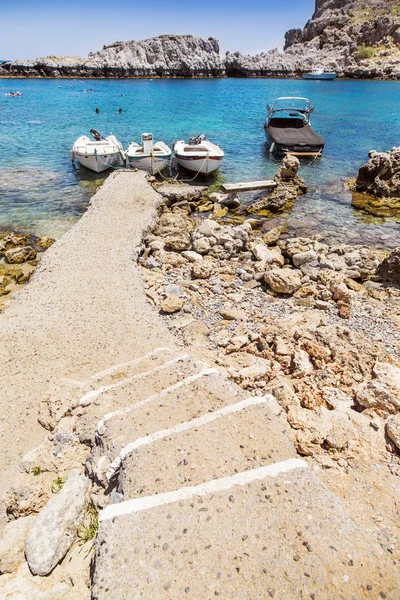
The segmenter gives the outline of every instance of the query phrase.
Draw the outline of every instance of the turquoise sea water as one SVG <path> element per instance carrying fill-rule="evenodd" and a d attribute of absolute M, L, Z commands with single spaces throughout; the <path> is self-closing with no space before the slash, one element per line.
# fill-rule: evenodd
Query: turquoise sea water
<path fill-rule="evenodd" d="M 379 219 L 368 216 L 351 207 L 349 193 L 344 190 L 343 179 L 355 176 L 370 149 L 385 150 L 400 144 L 400 83 L 368 81 L 316 81 L 255 79 L 179 80 L 46 80 L 0 79 L 0 228 L 8 227 L 57 237 L 67 230 L 85 209 L 99 179 L 103 177 L 71 164 L 69 150 L 75 139 L 93 127 L 105 135 L 113 132 L 126 147 L 131 140 L 138 140 L 143 130 L 168 143 L 203 132 L 226 151 L 220 174 L 228 181 L 252 180 L 273 176 L 278 165 L 267 152 L 264 133 L 265 105 L 279 96 L 296 95 L 309 97 L 316 108 L 312 121 L 313 128 L 326 139 L 324 158 L 314 162 L 304 162 L 301 174 L 310 188 L 308 194 L 296 202 L 292 211 L 284 216 L 292 233 L 321 232 L 333 240 L 359 242 L 391 247 L 399 244 L 399 221 L 393 218 Z M 22 97 L 7 97 L 8 91 L 21 91 Z M 94 93 L 83 93 L 83 88 L 94 89 Z M 94 114 L 97 106 L 101 114 Z"/>

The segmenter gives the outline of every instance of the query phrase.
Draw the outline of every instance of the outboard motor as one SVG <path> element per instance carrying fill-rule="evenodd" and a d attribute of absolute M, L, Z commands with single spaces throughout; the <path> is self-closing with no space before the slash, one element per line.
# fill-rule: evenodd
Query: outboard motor
<path fill-rule="evenodd" d="M 193 137 L 189 139 L 189 145 L 191 145 L 192 146 L 202 144 L 200 143 L 206 139 L 206 135 L 204 134 L 202 134 L 196 137 Z"/>
<path fill-rule="evenodd" d="M 102 135 L 96 130 L 95 129 L 91 129 L 90 132 L 95 141 L 99 141 L 103 139 L 104 139 Z"/>
<path fill-rule="evenodd" d="M 143 154 L 150 154 L 152 151 L 154 144 L 153 135 L 150 133 L 143 133 L 141 137 L 143 150 Z"/>

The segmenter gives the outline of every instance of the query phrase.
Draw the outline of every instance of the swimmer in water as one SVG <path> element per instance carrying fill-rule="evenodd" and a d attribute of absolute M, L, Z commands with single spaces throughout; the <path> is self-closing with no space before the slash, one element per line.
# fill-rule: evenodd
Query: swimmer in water
<path fill-rule="evenodd" d="M 123 95 L 125 94 L 120 94 L 121 97 L 125 96 Z"/>
<path fill-rule="evenodd" d="M 85 89 L 82 91 L 85 93 L 88 91 Z"/>
<path fill-rule="evenodd" d="M 122 114 L 122 108 L 119 108 L 118 110 L 118 114 Z"/>
<path fill-rule="evenodd" d="M 100 113 L 99 108 L 96 108 L 95 110 L 96 114 L 99 114 Z"/>

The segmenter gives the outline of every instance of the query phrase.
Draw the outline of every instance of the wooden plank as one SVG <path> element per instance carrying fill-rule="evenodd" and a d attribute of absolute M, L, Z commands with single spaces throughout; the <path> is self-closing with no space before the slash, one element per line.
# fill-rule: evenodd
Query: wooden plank
<path fill-rule="evenodd" d="M 229 184 L 223 184 L 221 188 L 223 192 L 229 193 L 232 192 L 240 192 L 260 190 L 269 189 L 273 189 L 277 187 L 276 181 L 271 180 L 264 180 L 260 181 L 244 182 L 239 183 Z"/>

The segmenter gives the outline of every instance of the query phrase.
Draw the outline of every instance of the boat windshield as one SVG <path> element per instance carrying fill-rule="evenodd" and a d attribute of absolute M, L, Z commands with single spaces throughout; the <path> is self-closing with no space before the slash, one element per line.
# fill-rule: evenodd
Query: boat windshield
<path fill-rule="evenodd" d="M 283 97 L 278 99 L 271 105 L 267 105 L 268 114 L 267 118 L 269 122 L 273 119 L 296 119 L 308 123 L 310 120 L 310 116 L 314 109 L 310 102 L 307 98 L 293 97 Z"/>

